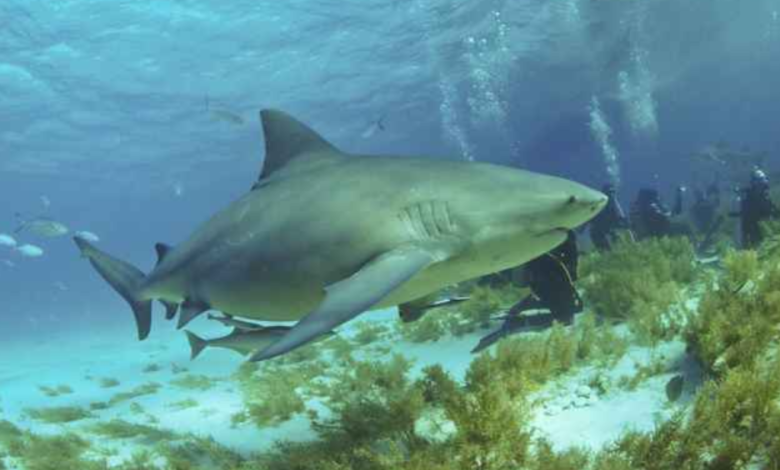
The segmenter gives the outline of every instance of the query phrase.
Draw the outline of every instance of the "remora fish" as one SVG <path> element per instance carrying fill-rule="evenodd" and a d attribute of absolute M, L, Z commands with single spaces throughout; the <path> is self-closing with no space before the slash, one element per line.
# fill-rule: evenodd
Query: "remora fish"
<path fill-rule="evenodd" d="M 371 122 L 365 130 L 361 133 L 361 137 L 365 139 L 372 137 L 377 131 L 384 131 L 385 129 L 384 121 L 385 115 L 381 115 L 376 121 Z"/>
<path fill-rule="evenodd" d="M 151 326 L 151 300 L 180 303 L 179 328 L 208 309 L 241 313 L 243 317 L 268 321 L 301 320 L 277 342 L 250 357 L 256 361 L 281 355 L 302 345 L 365 312 L 409 302 L 456 283 L 523 264 L 565 241 L 567 230 L 587 222 L 601 210 L 608 199 L 603 194 L 572 181 L 493 164 L 412 157 L 355 156 L 340 151 L 307 126 L 278 110 L 263 110 L 261 116 L 266 142 L 266 157 L 260 177 L 253 190 L 213 216 L 177 248 L 158 248 L 158 264 L 148 275 L 77 237 L 75 242 L 101 276 L 127 300 L 135 315 L 140 339 L 147 337 Z"/>
<path fill-rule="evenodd" d="M 203 339 L 188 330 L 185 330 L 191 350 L 191 360 L 195 360 L 206 347 L 215 347 L 229 349 L 234 351 L 244 356 L 251 354 L 272 344 L 282 338 L 292 327 L 275 326 L 277 327 L 269 327 L 248 331 L 236 328 L 229 334 L 223 337 L 211 339 Z"/>
<path fill-rule="evenodd" d="M 215 108 L 211 107 L 209 99 L 207 95 L 206 100 L 206 108 L 212 119 L 219 120 L 235 125 L 243 125 L 245 121 L 242 117 L 235 113 L 224 109 Z"/>
<path fill-rule="evenodd" d="M 251 331 L 266 328 L 265 326 L 255 323 L 245 321 L 235 318 L 231 315 L 223 313 L 223 316 L 219 316 L 208 314 L 208 319 L 217 321 L 223 324 L 223 325 L 245 331 Z"/>
<path fill-rule="evenodd" d="M 49 218 L 43 217 L 38 217 L 36 218 L 22 221 L 20 225 L 16 229 L 14 233 L 19 233 L 23 231 L 28 231 L 38 236 L 51 238 L 66 235 L 69 230 L 64 224 Z M 18 213 L 16 217 L 20 218 L 21 217 Z"/>

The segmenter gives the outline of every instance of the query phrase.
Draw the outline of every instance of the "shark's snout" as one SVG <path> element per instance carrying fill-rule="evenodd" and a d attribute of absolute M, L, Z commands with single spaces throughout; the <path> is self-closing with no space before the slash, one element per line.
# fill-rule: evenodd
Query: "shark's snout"
<path fill-rule="evenodd" d="M 572 205 L 577 205 L 581 204 L 590 205 L 593 210 L 597 210 L 605 204 L 606 204 L 607 198 L 606 196 L 602 195 L 603 197 L 588 198 L 584 198 L 573 195 L 568 198 L 567 204 Z"/>
<path fill-rule="evenodd" d="M 573 229 L 585 223 L 597 215 L 604 207 L 608 200 L 607 196 L 600 192 L 584 187 L 578 187 L 575 192 L 570 193 L 564 204 L 564 213 L 565 215 L 556 229 L 563 230 Z"/>
<path fill-rule="evenodd" d="M 579 206 L 587 208 L 587 210 L 595 215 L 605 206 L 608 201 L 608 197 L 605 195 L 597 191 L 590 191 L 594 194 L 580 195 L 571 195 L 566 203 L 571 206 Z"/>

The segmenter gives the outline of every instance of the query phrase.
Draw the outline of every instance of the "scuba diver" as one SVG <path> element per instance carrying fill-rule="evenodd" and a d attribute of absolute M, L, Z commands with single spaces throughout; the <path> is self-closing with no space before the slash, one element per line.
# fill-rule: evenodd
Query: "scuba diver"
<path fill-rule="evenodd" d="M 602 186 L 602 192 L 609 197 L 606 207 L 590 222 L 590 233 L 591 239 L 598 250 L 603 251 L 610 250 L 613 244 L 618 240 L 618 229 L 626 229 L 631 240 L 633 241 L 634 237 L 630 229 L 629 221 L 624 212 L 616 196 L 616 189 L 613 184 L 607 183 Z"/>
<path fill-rule="evenodd" d="M 762 242 L 761 223 L 767 219 L 780 217 L 780 211 L 770 198 L 769 189 L 769 180 L 764 171 L 757 167 L 751 172 L 749 187 L 740 189 L 739 212 L 730 215 L 740 217 L 741 229 L 742 247 L 746 249 L 753 249 Z"/>
<path fill-rule="evenodd" d="M 674 210 L 670 211 L 663 203 L 657 190 L 653 188 L 644 188 L 640 189 L 637 198 L 633 204 L 631 210 L 631 219 L 632 227 L 636 236 L 640 239 L 655 237 L 672 236 L 674 233 L 672 222 L 672 218 L 681 214 L 683 203 L 683 196 L 686 188 L 681 186 L 677 188 Z"/>
<path fill-rule="evenodd" d="M 572 325 L 575 314 L 583 311 L 583 303 L 574 286 L 577 277 L 578 253 L 576 234 L 573 230 L 569 230 L 566 239 L 562 244 L 545 254 L 529 262 L 527 266 L 527 273 L 532 294 L 515 304 L 508 312 L 501 327 L 497 330 L 482 338 L 479 343 L 471 352 L 476 353 L 486 348 L 505 337 L 518 332 L 538 330 L 549 328 L 555 320 L 565 325 Z M 526 310 L 547 309 L 550 313 L 530 315 L 520 315 Z"/>

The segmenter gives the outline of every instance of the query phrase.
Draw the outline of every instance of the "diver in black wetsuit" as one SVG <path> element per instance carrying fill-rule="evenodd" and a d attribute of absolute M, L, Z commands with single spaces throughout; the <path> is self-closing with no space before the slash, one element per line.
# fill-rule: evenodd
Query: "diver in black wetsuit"
<path fill-rule="evenodd" d="M 672 217 L 679 215 L 682 211 L 682 200 L 685 189 L 684 187 L 678 187 L 676 197 L 675 206 L 673 211 L 668 210 L 661 200 L 658 191 L 652 188 L 644 188 L 640 189 L 637 198 L 633 204 L 631 210 L 631 219 L 632 227 L 636 236 L 641 239 L 656 237 L 670 236 L 674 234 L 672 223 Z"/>
<path fill-rule="evenodd" d="M 522 331 L 549 328 L 555 320 L 569 326 L 573 321 L 574 315 L 582 311 L 583 303 L 574 286 L 577 277 L 578 251 L 576 236 L 574 230 L 569 230 L 566 241 L 549 252 L 529 262 L 527 268 L 532 294 L 515 304 L 509 311 L 502 326 L 496 331 L 482 338 L 472 353 L 478 352 L 506 336 Z M 550 313 L 527 316 L 520 315 L 523 311 L 546 308 Z"/>
<path fill-rule="evenodd" d="M 750 185 L 742 190 L 742 195 L 739 214 L 741 221 L 741 231 L 743 248 L 748 249 L 752 249 L 758 246 L 762 240 L 762 236 L 760 223 L 770 218 L 775 218 L 780 217 L 780 211 L 770 198 L 769 189 L 769 180 L 764 171 L 756 167 L 751 174 Z"/>
<path fill-rule="evenodd" d="M 590 233 L 591 239 L 598 250 L 603 251 L 609 250 L 618 238 L 617 230 L 621 229 L 627 229 L 629 235 L 633 240 L 633 235 L 630 230 L 629 222 L 616 196 L 616 190 L 613 184 L 609 183 L 602 186 L 602 192 L 609 197 L 608 202 L 604 209 L 590 222 Z"/>

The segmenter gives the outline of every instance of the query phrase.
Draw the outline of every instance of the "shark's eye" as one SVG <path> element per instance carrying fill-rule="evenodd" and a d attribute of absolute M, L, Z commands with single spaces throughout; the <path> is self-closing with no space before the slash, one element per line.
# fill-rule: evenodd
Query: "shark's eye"
<path fill-rule="evenodd" d="M 570 197 L 567 202 L 569 205 L 574 204 L 578 201 L 577 200 L 576 196 L 570 196 Z"/>

